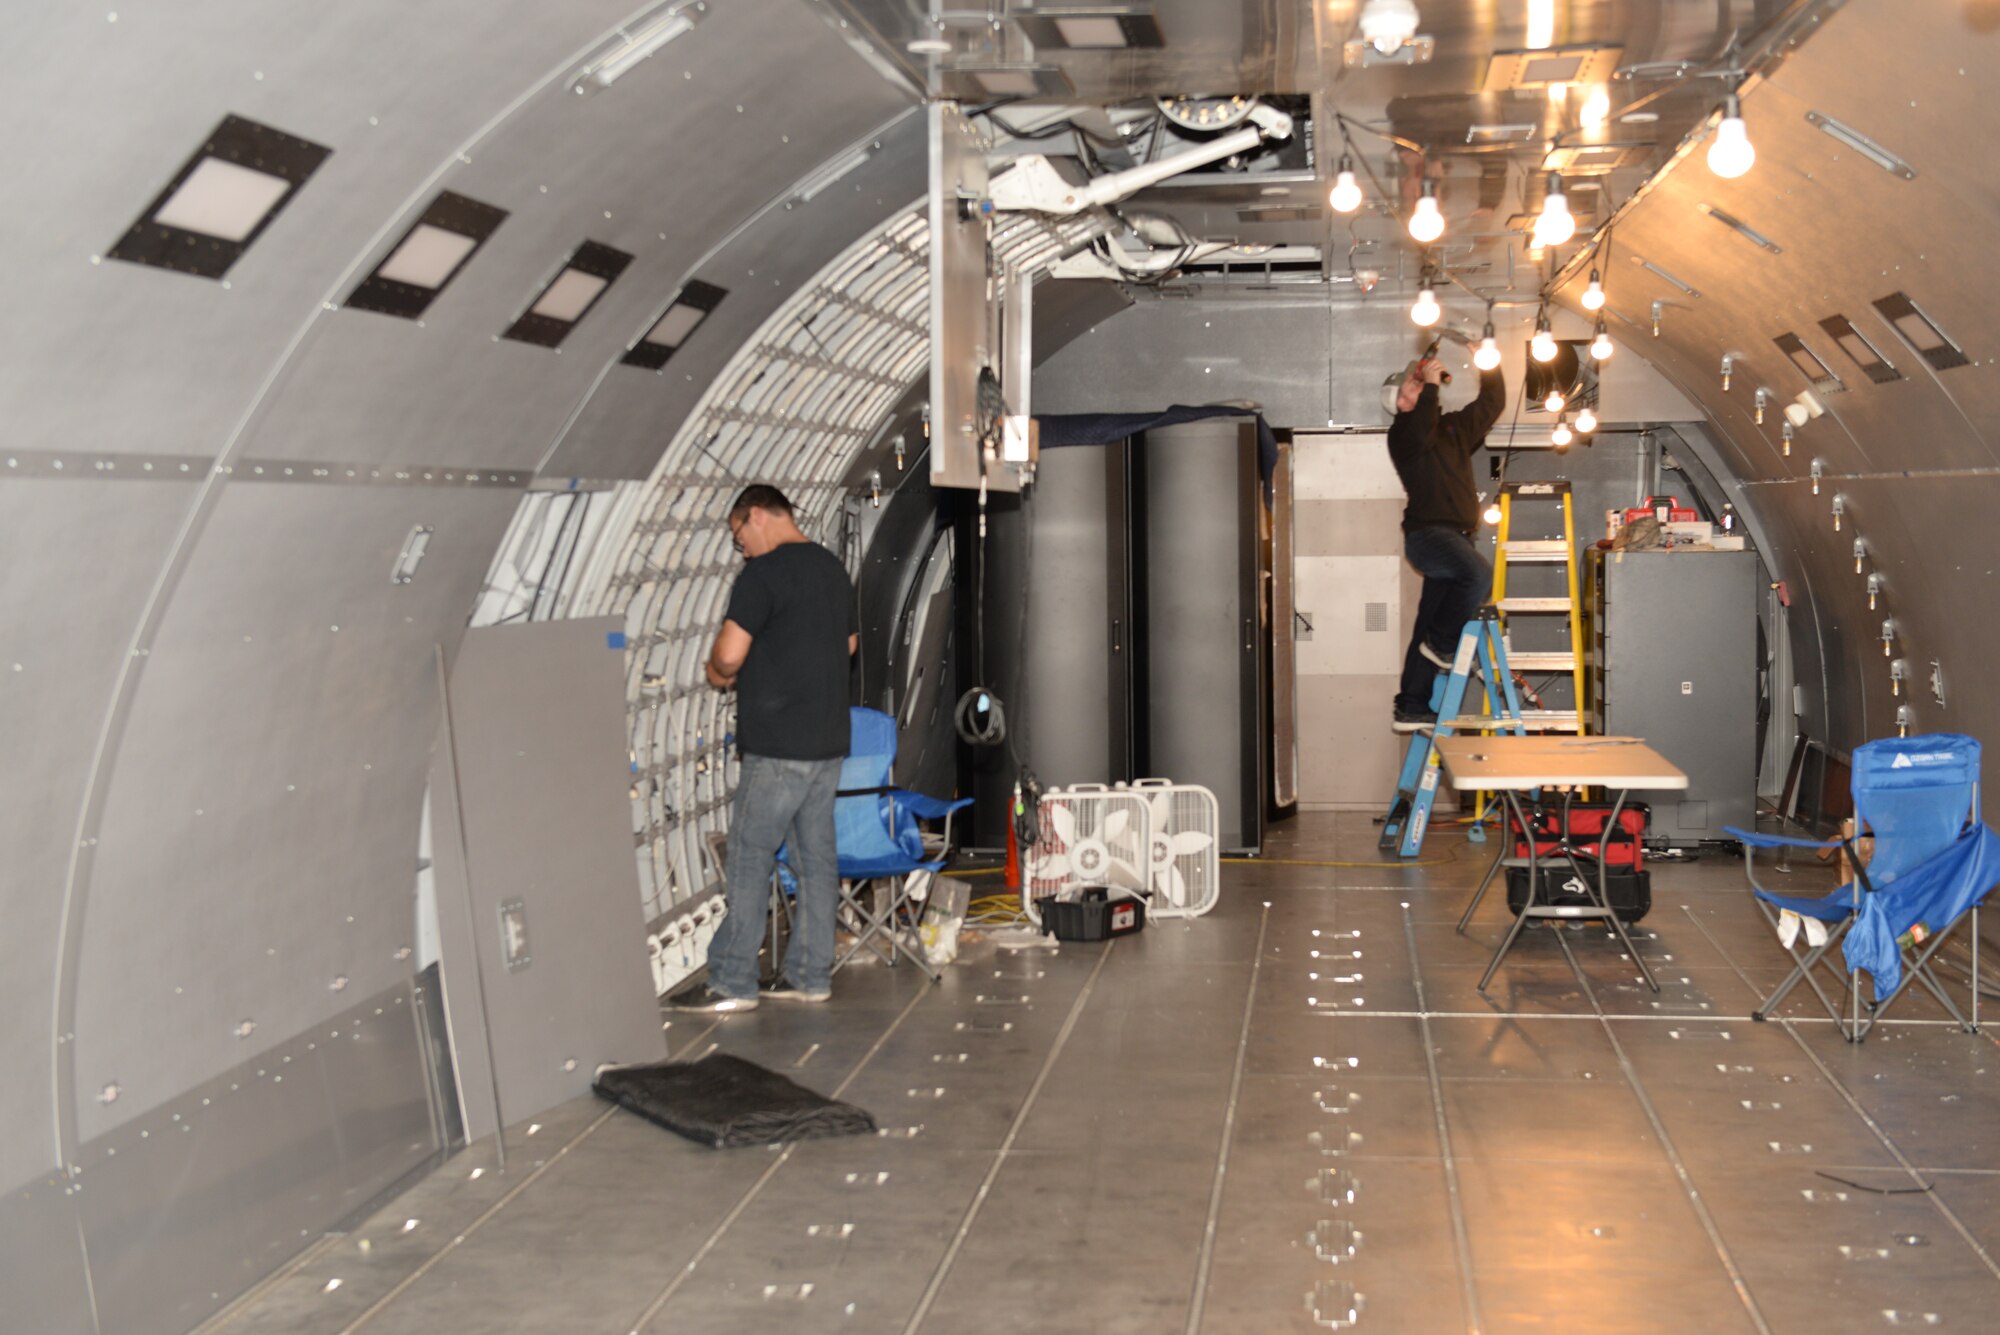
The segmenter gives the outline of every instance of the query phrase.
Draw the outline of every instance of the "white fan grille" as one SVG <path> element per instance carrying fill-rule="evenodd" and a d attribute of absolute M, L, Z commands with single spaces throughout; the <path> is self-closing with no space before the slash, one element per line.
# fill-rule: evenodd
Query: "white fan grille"
<path fill-rule="evenodd" d="M 1220 890 L 1219 805 L 1214 793 L 1203 787 L 1152 779 L 1138 781 L 1133 790 L 1147 799 L 1150 830 L 1148 867 L 1151 896 L 1149 912 L 1156 917 L 1190 917 L 1205 914 L 1217 904 Z"/>
<path fill-rule="evenodd" d="M 1023 908 L 1038 923 L 1037 899 L 1055 896 L 1071 897 L 1083 887 L 1101 885 L 1143 893 L 1148 886 L 1149 852 L 1152 845 L 1151 807 L 1147 796 L 1131 789 L 1109 790 L 1097 785 L 1081 785 L 1070 789 L 1053 789 L 1045 793 L 1039 809 L 1039 838 L 1030 851 L 1023 881 Z"/>

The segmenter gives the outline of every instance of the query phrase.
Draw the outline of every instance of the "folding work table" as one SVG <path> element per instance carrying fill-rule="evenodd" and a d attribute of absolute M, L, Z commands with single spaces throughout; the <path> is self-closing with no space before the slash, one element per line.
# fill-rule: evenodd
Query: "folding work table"
<path fill-rule="evenodd" d="M 1552 734 L 1485 736 L 1440 736 L 1435 743 L 1443 768 L 1455 789 L 1498 791 L 1527 845 L 1527 857 L 1510 856 L 1511 832 L 1503 829 L 1498 852 L 1457 926 L 1461 934 L 1495 875 L 1506 865 L 1527 867 L 1530 894 L 1478 985 L 1482 993 L 1530 918 L 1607 919 L 1652 991 L 1660 988 L 1610 903 L 1604 844 L 1618 831 L 1620 815 L 1631 790 L 1686 790 L 1689 777 L 1638 738 Z M 1522 797 L 1549 788 L 1602 787 L 1616 794 L 1599 842 L 1595 877 L 1577 859 L 1589 856 L 1571 844 L 1567 818 L 1562 822 L 1555 854 L 1567 860 L 1593 902 L 1583 905 L 1539 904 L 1541 854 Z"/>

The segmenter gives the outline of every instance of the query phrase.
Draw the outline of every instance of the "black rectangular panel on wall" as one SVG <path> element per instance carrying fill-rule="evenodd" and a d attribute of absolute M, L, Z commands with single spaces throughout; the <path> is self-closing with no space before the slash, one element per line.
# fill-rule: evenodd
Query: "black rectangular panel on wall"
<path fill-rule="evenodd" d="M 1268 748 L 1258 480 L 1254 428 L 1226 418 L 1148 431 L 1135 454 L 1133 493 L 1143 536 L 1136 544 L 1144 589 L 1135 598 L 1144 616 L 1138 768 L 1143 775 L 1209 787 L 1220 802 L 1221 845 L 1229 851 L 1257 851 L 1262 842 Z"/>

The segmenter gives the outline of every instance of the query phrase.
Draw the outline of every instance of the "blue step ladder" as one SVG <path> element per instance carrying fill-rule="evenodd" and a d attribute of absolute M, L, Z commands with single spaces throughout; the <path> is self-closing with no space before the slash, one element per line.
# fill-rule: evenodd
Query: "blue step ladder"
<path fill-rule="evenodd" d="M 1412 735 L 1395 794 L 1378 841 L 1378 850 L 1408 858 L 1420 853 L 1442 773 L 1435 742 L 1436 736 L 1450 736 L 1463 731 L 1529 733 L 1529 724 L 1521 706 L 1509 664 L 1498 609 L 1487 604 L 1463 629 L 1450 672 L 1438 674 L 1429 703 L 1438 720 L 1433 730 Z M 1476 658 L 1488 710 L 1484 715 L 1463 712 Z M 1484 839 L 1483 829 L 1475 826 L 1472 835 L 1475 842 Z"/>

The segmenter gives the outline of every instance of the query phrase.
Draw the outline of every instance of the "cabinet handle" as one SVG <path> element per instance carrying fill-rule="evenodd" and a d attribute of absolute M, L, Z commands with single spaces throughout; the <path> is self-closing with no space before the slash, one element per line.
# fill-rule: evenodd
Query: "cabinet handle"
<path fill-rule="evenodd" d="M 1112 623 L 1112 633 L 1111 654 L 1116 655 L 1122 653 L 1122 622 L 1118 619 L 1114 619 Z"/>
<path fill-rule="evenodd" d="M 1244 620 L 1244 647 L 1246 652 L 1254 653 L 1255 644 L 1252 632 L 1253 618 L 1247 617 Z"/>

